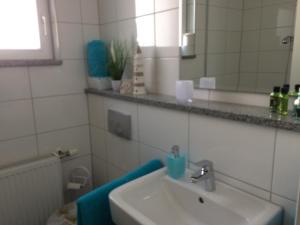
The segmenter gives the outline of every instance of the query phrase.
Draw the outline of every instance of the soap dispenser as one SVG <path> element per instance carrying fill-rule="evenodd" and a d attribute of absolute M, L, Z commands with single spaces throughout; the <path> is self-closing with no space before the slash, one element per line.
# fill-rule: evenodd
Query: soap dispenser
<path fill-rule="evenodd" d="M 168 154 L 167 159 L 167 174 L 171 177 L 175 179 L 178 179 L 184 176 L 185 175 L 186 163 L 186 158 L 185 154 L 181 153 L 179 147 L 180 146 L 175 145 L 174 147 L 173 145 L 171 152 Z"/>

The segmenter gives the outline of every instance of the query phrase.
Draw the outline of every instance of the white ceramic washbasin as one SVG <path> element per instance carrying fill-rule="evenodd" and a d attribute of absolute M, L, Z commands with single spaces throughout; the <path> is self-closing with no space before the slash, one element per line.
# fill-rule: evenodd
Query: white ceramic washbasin
<path fill-rule="evenodd" d="M 177 181 L 166 176 L 165 168 L 155 172 L 128 183 L 114 190 L 110 194 L 110 203 L 113 220 L 117 225 L 280 225 L 281 221 L 282 211 L 280 207 L 233 188 L 220 182 L 216 181 L 216 191 L 212 192 L 206 192 L 200 184 L 189 183 L 187 178 L 182 179 Z"/>

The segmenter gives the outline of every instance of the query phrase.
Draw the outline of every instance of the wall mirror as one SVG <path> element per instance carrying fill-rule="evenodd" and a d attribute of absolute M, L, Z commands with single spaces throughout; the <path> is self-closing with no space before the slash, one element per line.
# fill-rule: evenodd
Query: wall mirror
<path fill-rule="evenodd" d="M 182 18 L 181 79 L 194 80 L 195 87 L 199 87 L 199 79 L 205 77 L 216 79 L 216 90 L 223 90 L 245 92 L 268 93 L 272 90 L 273 86 L 281 86 L 286 83 L 290 83 L 291 66 L 294 38 L 296 12 L 297 0 L 182 0 Z"/>

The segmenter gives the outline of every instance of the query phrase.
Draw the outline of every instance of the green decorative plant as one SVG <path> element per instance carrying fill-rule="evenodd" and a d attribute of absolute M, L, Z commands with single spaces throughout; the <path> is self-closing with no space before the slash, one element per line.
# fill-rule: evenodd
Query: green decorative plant
<path fill-rule="evenodd" d="M 108 72 L 112 80 L 120 80 L 122 79 L 122 75 L 126 66 L 127 61 L 129 56 L 128 50 L 126 42 L 115 41 L 111 41 L 110 46 L 109 57 L 108 68 Z"/>

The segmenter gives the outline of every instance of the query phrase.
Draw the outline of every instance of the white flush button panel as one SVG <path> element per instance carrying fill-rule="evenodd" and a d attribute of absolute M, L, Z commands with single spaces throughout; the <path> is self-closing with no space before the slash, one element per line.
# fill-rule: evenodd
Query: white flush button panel
<path fill-rule="evenodd" d="M 200 81 L 199 84 L 200 88 L 207 89 L 216 89 L 216 78 L 214 77 L 203 77 L 201 79 L 200 77 Z"/>
<path fill-rule="evenodd" d="M 131 140 L 132 133 L 131 130 L 132 130 L 131 125 L 131 115 L 127 115 L 123 113 L 112 110 L 108 110 L 108 128 L 109 132 L 115 135 L 126 139 Z"/>

